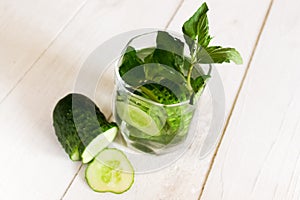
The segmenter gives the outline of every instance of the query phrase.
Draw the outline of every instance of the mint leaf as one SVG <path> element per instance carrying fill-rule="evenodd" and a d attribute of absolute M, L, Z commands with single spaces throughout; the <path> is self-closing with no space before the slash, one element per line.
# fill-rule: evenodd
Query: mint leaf
<path fill-rule="evenodd" d="M 124 55 L 123 55 L 121 67 L 120 65 L 119 70 L 120 76 L 122 76 L 129 71 L 135 67 L 143 64 L 142 60 L 137 56 L 137 52 L 136 51 L 133 47 L 129 46 L 128 46 L 126 50 Z"/>
<path fill-rule="evenodd" d="M 185 22 L 182 28 L 183 33 L 191 39 L 186 39 L 186 41 L 189 45 L 191 48 L 191 41 L 189 40 L 193 40 L 198 43 L 198 46 L 206 47 L 210 44 L 209 43 L 212 38 L 209 34 L 208 31 L 209 33 L 208 19 L 206 14 L 208 10 L 207 4 L 203 3 L 199 9 L 196 12 L 189 20 Z"/>
<path fill-rule="evenodd" d="M 172 54 L 176 54 L 180 56 L 184 55 L 183 54 L 184 47 L 184 43 L 179 39 L 172 36 L 167 32 L 163 31 L 158 31 L 157 37 L 156 40 L 157 49 L 159 49 L 171 52 Z"/>
<path fill-rule="evenodd" d="M 153 54 L 152 57 L 152 61 L 153 63 L 157 63 L 165 65 L 175 69 L 177 71 L 183 74 L 182 68 L 183 62 L 184 62 L 182 57 L 176 54 L 171 53 L 171 52 L 159 49 L 156 49 Z M 149 60 L 148 61 L 149 63 Z"/>
<path fill-rule="evenodd" d="M 195 93 L 196 93 L 200 90 L 201 90 L 202 87 L 203 89 L 206 83 L 206 81 L 211 77 L 208 75 L 204 75 L 200 76 L 195 79 L 191 78 L 191 85 Z"/>
<path fill-rule="evenodd" d="M 133 47 L 129 46 L 128 46 L 124 54 L 122 59 L 122 63 L 119 68 L 119 73 L 123 80 L 128 84 L 134 87 L 137 87 L 145 78 L 145 74 L 143 68 L 144 67 L 137 67 L 143 65 L 143 61 L 138 57 L 137 52 Z"/>
<path fill-rule="evenodd" d="M 162 31 L 158 31 L 157 37 L 156 40 L 156 47 L 152 55 L 149 56 L 144 60 L 148 63 L 159 63 L 170 67 L 183 74 L 183 67 L 182 67 L 184 62 L 183 55 L 184 47 L 184 43 L 180 40 L 171 36 L 171 35 L 166 32 Z"/>
<path fill-rule="evenodd" d="M 242 64 L 243 62 L 242 58 L 238 51 L 236 49 L 232 48 L 223 48 L 220 46 L 211 46 L 201 50 L 197 55 L 197 61 L 200 63 L 221 63 L 225 62 L 230 63 L 228 62 L 232 61 L 236 64 Z"/>

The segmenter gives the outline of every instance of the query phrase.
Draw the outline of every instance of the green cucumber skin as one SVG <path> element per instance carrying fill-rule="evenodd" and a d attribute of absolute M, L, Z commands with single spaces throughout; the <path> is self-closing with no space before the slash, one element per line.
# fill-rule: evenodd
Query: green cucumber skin
<path fill-rule="evenodd" d="M 132 186 L 134 182 L 135 174 L 134 170 L 132 172 L 132 182 L 131 182 L 129 187 L 125 190 L 120 192 L 113 191 L 111 190 L 103 191 L 97 190 L 91 187 L 89 181 L 87 177 L 87 172 L 89 167 L 91 163 L 87 166 L 87 167 L 85 171 L 85 178 L 88 185 L 94 192 L 102 193 L 106 193 L 108 192 L 116 194 L 121 194 L 127 192 Z M 113 150 L 115 150 L 120 152 L 121 153 L 127 158 L 127 157 L 123 152 L 118 149 L 114 148 L 110 148 L 108 149 Z M 129 162 L 130 165 L 132 169 L 134 169 L 133 167 L 131 163 Z M 101 151 L 103 151 L 107 149 L 109 148 L 107 148 L 106 148 Z M 99 153 L 101 153 L 100 151 Z"/>
<path fill-rule="evenodd" d="M 91 187 L 90 187 L 94 192 L 101 193 L 108 193 L 121 194 L 126 192 L 130 189 L 134 182 L 134 178 L 133 176 L 133 180 L 130 186 L 130 187 L 125 190 L 121 192 L 109 191 L 111 190 L 105 191 L 100 191 L 96 190 Z M 87 178 L 86 180 L 89 185 Z M 85 173 L 86 175 L 86 172 Z"/>
<path fill-rule="evenodd" d="M 113 127 L 117 127 L 116 123 L 111 123 L 107 122 L 105 116 L 101 112 L 97 106 L 87 97 L 80 94 L 73 93 L 67 95 L 58 102 L 53 112 L 53 124 L 55 131 L 56 136 L 64 149 L 69 156 L 71 160 L 76 161 L 81 160 L 81 155 L 85 149 L 88 144 L 96 137 L 100 134 Z M 76 154 L 76 152 L 79 156 L 72 159 L 72 155 Z"/>
<path fill-rule="evenodd" d="M 108 193 L 121 194 L 127 192 L 132 186 L 134 182 L 134 175 L 135 175 L 133 171 L 133 173 L 132 177 L 133 175 L 132 181 L 129 187 L 125 190 L 121 192 L 111 191 L 113 190 L 102 191 L 96 190 L 93 188 L 89 186 L 90 187 L 94 192 L 101 193 Z M 86 179 L 87 169 L 85 172 L 85 178 L 88 184 L 89 185 L 89 182 L 87 178 Z"/>

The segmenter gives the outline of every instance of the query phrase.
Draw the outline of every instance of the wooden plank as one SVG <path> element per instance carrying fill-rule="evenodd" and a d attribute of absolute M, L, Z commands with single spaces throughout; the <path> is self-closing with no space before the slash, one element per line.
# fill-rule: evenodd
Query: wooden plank
<path fill-rule="evenodd" d="M 85 182 L 84 177 L 84 167 L 79 173 L 64 199 L 88 198 L 87 199 L 176 199 L 197 199 L 206 173 L 209 167 L 212 155 L 208 156 L 204 160 L 199 160 L 199 155 L 203 141 L 203 135 L 199 134 L 186 154 L 175 163 L 165 168 L 153 173 L 136 175 L 134 184 L 130 190 L 121 195 L 116 195 L 108 193 L 102 194 L 98 194 L 92 191 Z M 246 64 L 249 60 L 251 52 L 268 6 L 268 2 L 255 1 L 241 2 L 236 0 L 226 1 L 226 4 L 221 4 L 217 1 L 208 1 L 208 4 L 211 9 L 209 16 L 213 28 L 212 33 L 217 36 L 215 39 L 215 43 L 234 46 L 242 52 L 245 62 L 244 66 L 238 67 L 232 64 L 219 66 L 221 77 L 224 84 L 224 88 L 226 95 L 226 114 L 229 111 L 243 74 Z M 201 2 L 194 0 L 188 0 L 183 3 L 181 8 L 170 25 L 170 29 L 179 32 L 184 21 L 197 9 Z M 199 115 L 199 122 L 195 130 L 199 133 L 207 133 L 208 127 L 204 123 L 209 114 L 205 116 Z M 205 97 L 202 105 L 209 105 L 209 103 Z M 203 110 L 203 115 L 212 112 L 209 110 Z M 256 10 L 255 16 L 251 17 L 252 9 Z M 243 35 L 246 39 L 240 39 L 239 35 Z M 256 4 L 260 4 L 259 8 Z"/>
<path fill-rule="evenodd" d="M 139 28 L 150 27 L 163 28 L 174 12 L 179 2 L 174 0 L 160 1 L 149 0 L 141 2 L 137 0 L 121 1 L 101 1 L 93 0 L 88 2 L 56 39 L 12 92 L 0 105 L 0 117 L 1 131 L 3 138 L 0 142 L 1 161 L 0 190 L 1 199 L 60 199 L 77 170 L 80 164 L 71 162 L 56 139 L 52 125 L 52 112 L 57 100 L 73 90 L 75 80 L 82 64 L 89 54 L 101 43 L 118 33 Z M 56 13 L 52 13 L 52 17 L 58 17 Z M 19 66 L 23 63 L 25 65 L 26 61 L 20 61 Z M 80 184 L 85 184 L 81 179 Z M 156 15 L 152 14 L 155 9 Z M 10 73 L 3 71 L 8 75 Z M 78 196 L 72 199 L 78 199 Z M 77 196 L 78 192 L 74 191 Z"/>
<path fill-rule="evenodd" d="M 20 1 L 2 0 L 0 3 L 0 103 L 4 98 L 14 87 L 17 83 L 39 57 L 69 22 L 86 1 L 81 0 L 43 1 Z M 31 123 L 29 115 L 38 115 L 35 109 L 30 111 L 25 108 L 18 108 L 24 104 L 21 99 L 12 101 L 8 109 L 0 109 L 0 123 L 3 128 L 2 132 L 1 152 L 2 164 L 0 168 L 2 172 L 0 187 L 0 195 L 2 199 L 15 199 L 12 197 L 19 197 L 16 199 L 57 199 L 62 193 L 68 182 L 63 181 L 53 184 L 54 191 L 49 190 L 49 186 L 59 175 L 63 179 L 70 179 L 73 175 L 72 171 L 76 171 L 79 165 L 63 164 L 71 169 L 69 172 L 55 173 L 60 171 L 59 166 L 52 163 L 53 159 L 49 159 L 50 163 L 46 159 L 40 159 L 42 153 L 37 153 L 40 149 L 31 146 L 40 147 L 43 145 L 37 141 L 40 140 L 49 141 L 45 134 L 38 137 L 34 135 L 40 131 L 43 132 L 44 129 L 39 129 L 40 126 L 49 126 L 37 117 L 36 124 L 41 124 L 34 127 L 37 131 L 27 132 L 21 124 Z M 49 147 L 41 148 L 45 152 L 51 153 L 48 157 L 56 158 Z M 58 157 L 59 163 L 64 162 L 65 157 Z M 47 171 L 51 167 L 54 173 Z M 48 169 L 43 166 L 48 164 Z M 31 166 L 36 165 L 34 170 Z M 41 187 L 34 187 L 39 184 Z"/>
<path fill-rule="evenodd" d="M 272 8 L 248 74 L 236 105 L 223 142 L 220 148 L 201 199 L 205 200 L 218 199 L 230 200 L 235 199 L 300 199 L 300 194 L 300 161 L 300 134 L 300 94 L 298 88 L 300 84 L 299 75 L 300 71 L 297 57 L 300 53 L 300 25 L 299 2 L 295 0 L 275 0 Z"/>
<path fill-rule="evenodd" d="M 1 0 L 0 5 L 0 103 L 13 88 L 14 88 L 17 83 L 32 66 L 33 64 L 48 47 L 82 6 L 86 0 L 73 0 L 37 1 L 31 0 L 27 1 L 7 0 Z"/>

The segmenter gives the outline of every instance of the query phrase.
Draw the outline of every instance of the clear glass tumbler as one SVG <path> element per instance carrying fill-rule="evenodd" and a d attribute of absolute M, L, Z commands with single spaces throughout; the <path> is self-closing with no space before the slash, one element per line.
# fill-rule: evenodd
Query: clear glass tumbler
<path fill-rule="evenodd" d="M 182 64 L 182 71 L 167 64 L 163 59 L 173 59 L 176 53 L 176 49 L 166 46 L 162 48 L 158 47 L 157 36 L 158 32 L 153 32 L 141 35 L 130 40 L 124 51 L 123 55 L 116 65 L 115 72 L 115 86 L 114 109 L 114 115 L 116 122 L 119 126 L 122 135 L 128 146 L 141 151 L 149 153 L 160 154 L 166 153 L 174 150 L 185 141 L 193 115 L 196 109 L 198 100 L 205 85 L 195 93 L 188 86 L 186 78 L 188 71 Z M 191 72 L 194 79 L 204 73 L 200 65 L 196 64 Z M 189 47 L 182 41 L 184 50 L 182 57 L 189 62 L 190 58 Z M 163 62 L 159 62 L 153 58 L 155 49 L 160 49 L 159 55 Z M 126 73 L 122 73 L 121 67 L 127 70 Z M 176 40 L 178 36 L 173 36 L 167 33 Z M 137 63 L 132 67 L 133 61 Z M 175 60 L 181 58 L 175 56 Z M 178 64 L 183 62 L 179 59 Z M 168 58 L 169 54 L 173 56 Z"/>

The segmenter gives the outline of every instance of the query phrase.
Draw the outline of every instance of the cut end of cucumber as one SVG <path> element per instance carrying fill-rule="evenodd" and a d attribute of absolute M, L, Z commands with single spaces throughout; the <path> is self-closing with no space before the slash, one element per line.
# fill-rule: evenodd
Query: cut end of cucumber
<path fill-rule="evenodd" d="M 80 159 L 80 155 L 78 149 L 74 152 L 73 152 L 71 156 L 70 157 L 71 160 L 74 161 L 79 161 Z"/>
<path fill-rule="evenodd" d="M 87 163 L 91 161 L 97 154 L 105 148 L 113 141 L 117 134 L 118 128 L 116 127 L 112 127 L 103 133 L 99 135 L 86 147 L 81 156 L 82 160 L 83 163 Z"/>
<path fill-rule="evenodd" d="M 160 130 L 155 122 L 151 116 L 142 110 L 137 107 L 121 102 L 117 102 L 117 110 L 118 114 L 122 119 L 122 120 L 126 122 L 137 129 L 147 134 L 152 136 L 156 136 L 160 134 Z"/>
<path fill-rule="evenodd" d="M 94 191 L 99 192 L 110 192 L 118 194 L 122 193 L 128 190 L 132 185 L 134 181 L 134 171 L 132 166 L 126 156 L 122 151 L 115 149 L 105 149 L 100 152 L 94 160 L 89 165 L 86 170 L 85 175 L 88 184 Z"/>

